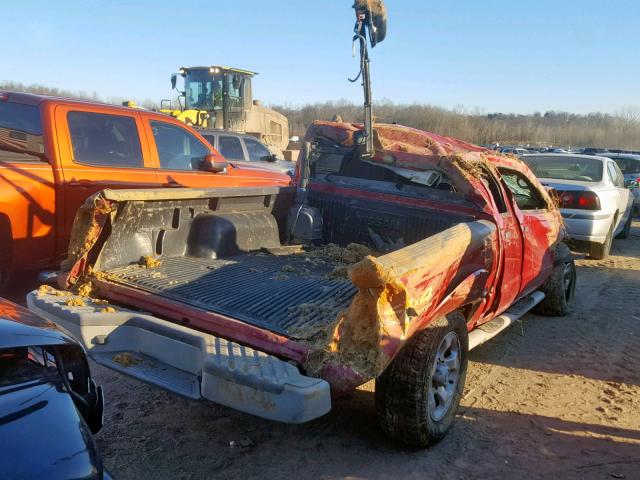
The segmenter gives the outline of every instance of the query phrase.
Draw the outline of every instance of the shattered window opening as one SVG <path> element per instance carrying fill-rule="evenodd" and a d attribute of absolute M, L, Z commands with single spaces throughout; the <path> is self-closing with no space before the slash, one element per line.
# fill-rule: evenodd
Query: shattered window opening
<path fill-rule="evenodd" d="M 515 202 L 519 209 L 524 210 L 534 210 L 547 208 L 546 204 L 537 190 L 521 173 L 511 170 L 500 168 L 499 170 L 504 184 L 512 194 Z"/>

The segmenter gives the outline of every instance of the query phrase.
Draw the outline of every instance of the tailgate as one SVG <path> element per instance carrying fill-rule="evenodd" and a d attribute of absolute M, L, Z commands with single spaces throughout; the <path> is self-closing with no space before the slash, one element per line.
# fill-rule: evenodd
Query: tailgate
<path fill-rule="evenodd" d="M 83 305 L 69 306 L 71 297 L 42 291 L 32 291 L 27 298 L 28 306 L 34 312 L 66 329 L 83 344 L 91 358 L 102 365 L 192 399 L 204 398 L 229 407 L 269 419 L 290 423 L 300 423 L 311 420 L 327 413 L 331 408 L 329 385 L 325 380 L 302 375 L 297 367 L 274 356 L 231 341 L 162 320 L 151 315 L 93 302 L 88 299 L 82 300 Z"/>

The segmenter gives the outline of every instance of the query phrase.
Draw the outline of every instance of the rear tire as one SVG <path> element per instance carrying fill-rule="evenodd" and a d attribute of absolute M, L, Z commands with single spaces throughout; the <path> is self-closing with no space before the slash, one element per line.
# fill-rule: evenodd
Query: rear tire
<path fill-rule="evenodd" d="M 575 264 L 570 249 L 565 243 L 562 242 L 557 245 L 555 255 L 557 263 L 554 267 L 551 275 L 540 289 L 545 294 L 545 298 L 534 308 L 534 312 L 544 315 L 557 316 L 564 316 L 569 314 L 573 309 L 573 303 L 575 296 L 576 274 Z"/>
<path fill-rule="evenodd" d="M 614 219 L 611 225 L 603 244 L 595 243 L 591 243 L 589 247 L 589 257 L 592 259 L 599 260 L 606 259 L 609 255 L 612 243 L 613 237 L 614 226 L 616 220 Z"/>
<path fill-rule="evenodd" d="M 626 239 L 629 237 L 631 229 L 632 219 L 632 215 L 630 211 L 627 221 L 626 221 L 622 231 L 615 237 L 618 239 Z"/>
<path fill-rule="evenodd" d="M 463 392 L 467 369 L 468 337 L 465 319 L 460 313 L 454 312 L 445 317 L 438 318 L 428 327 L 411 338 L 383 373 L 376 380 L 375 396 L 377 416 L 382 429 L 393 438 L 405 443 L 422 447 L 428 446 L 442 439 L 451 427 Z"/>

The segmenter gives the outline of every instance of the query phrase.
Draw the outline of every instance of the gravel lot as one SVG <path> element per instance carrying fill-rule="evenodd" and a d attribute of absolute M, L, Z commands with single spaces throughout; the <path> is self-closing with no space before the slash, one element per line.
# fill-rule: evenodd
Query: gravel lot
<path fill-rule="evenodd" d="M 119 479 L 290 478 L 392 478 L 449 479 L 501 478 L 638 479 L 640 467 L 640 222 L 636 221 L 630 239 L 614 241 L 612 256 L 604 261 L 579 260 L 576 312 L 567 318 L 549 318 L 530 314 L 505 333 L 472 352 L 466 390 L 455 427 L 441 443 L 427 450 L 411 449 L 387 439 L 376 425 L 372 382 L 336 402 L 331 413 L 311 423 L 295 426 L 278 424 L 256 418 L 210 403 L 189 401 L 93 364 L 96 379 L 106 388 L 106 427 L 96 437 L 108 469 Z M 250 444 L 243 447 L 230 447 L 230 441 Z"/>

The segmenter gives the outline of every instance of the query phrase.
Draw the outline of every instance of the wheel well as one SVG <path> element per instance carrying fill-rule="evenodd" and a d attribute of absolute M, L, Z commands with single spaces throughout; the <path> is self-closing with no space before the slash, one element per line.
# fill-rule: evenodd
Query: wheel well
<path fill-rule="evenodd" d="M 616 211 L 614 214 L 613 221 L 612 225 L 613 233 L 615 233 L 616 227 L 617 222 L 619 217 L 619 211 Z"/>
<path fill-rule="evenodd" d="M 468 323 L 476 312 L 478 308 L 482 302 L 479 300 L 472 302 L 462 306 L 455 310 L 449 313 L 453 313 L 457 312 L 461 314 L 464 318 L 466 323 Z"/>

